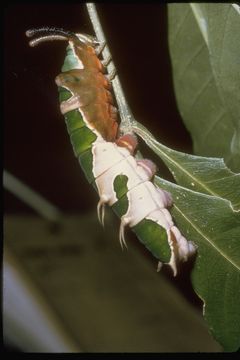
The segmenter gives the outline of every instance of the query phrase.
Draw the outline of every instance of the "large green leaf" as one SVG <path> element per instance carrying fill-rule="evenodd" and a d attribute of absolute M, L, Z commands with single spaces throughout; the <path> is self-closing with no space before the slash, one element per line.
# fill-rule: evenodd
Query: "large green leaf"
<path fill-rule="evenodd" d="M 220 198 L 199 193 L 181 187 L 156 177 L 156 184 L 172 193 L 174 201 L 174 205 L 172 213 L 178 226 L 182 229 L 189 240 L 193 240 L 198 245 L 198 249 L 196 261 L 192 274 L 192 282 L 195 290 L 204 303 L 204 316 L 208 324 L 210 332 L 223 346 L 226 351 L 236 351 L 240 345 L 240 310 L 239 306 L 240 292 L 240 220 L 239 213 L 234 213 L 226 200 Z"/>
<path fill-rule="evenodd" d="M 180 185 L 199 192 L 224 198 L 230 201 L 232 208 L 236 211 L 240 211 L 240 174 L 236 174 L 228 169 L 222 159 L 218 158 L 211 158 L 196 156 L 179 152 L 169 148 L 159 143 L 149 131 L 141 124 L 135 121 L 132 126 L 135 133 L 139 135 L 146 143 L 165 163 L 171 171 L 176 181 Z"/>
<path fill-rule="evenodd" d="M 193 139 L 195 153 L 208 156 L 219 156 L 223 157 L 232 170 L 240 170 L 240 47 L 239 35 L 240 31 L 240 13 L 238 5 L 224 4 L 169 4 L 169 43 L 173 72 L 173 77 L 176 97 L 180 113 Z"/>
<path fill-rule="evenodd" d="M 169 191 L 173 195 L 174 204 L 172 213 L 179 227 L 188 240 L 192 240 L 198 247 L 197 255 L 192 277 L 193 286 L 196 292 L 204 302 L 204 316 L 214 337 L 220 342 L 227 351 L 235 351 L 240 345 L 240 311 L 239 307 L 240 291 L 240 188 L 240 174 L 236 174 L 228 169 L 221 158 L 210 158 L 190 155 L 179 152 L 160 144 L 145 127 L 135 121 L 132 125 L 133 131 L 141 137 L 146 143 L 168 166 L 179 186 L 155 177 L 155 184 Z"/>

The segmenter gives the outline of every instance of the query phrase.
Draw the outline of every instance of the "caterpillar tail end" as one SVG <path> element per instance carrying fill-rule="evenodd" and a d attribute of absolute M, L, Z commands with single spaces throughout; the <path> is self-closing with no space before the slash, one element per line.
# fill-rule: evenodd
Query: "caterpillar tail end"
<path fill-rule="evenodd" d="M 178 262 L 185 262 L 192 256 L 196 253 L 197 247 L 193 242 L 189 241 L 187 241 L 185 237 L 180 233 L 179 229 L 175 226 L 173 226 L 169 232 L 169 242 L 171 249 L 172 253 L 170 261 L 168 265 L 172 268 L 174 277 L 177 275 L 177 266 L 176 266 Z"/>

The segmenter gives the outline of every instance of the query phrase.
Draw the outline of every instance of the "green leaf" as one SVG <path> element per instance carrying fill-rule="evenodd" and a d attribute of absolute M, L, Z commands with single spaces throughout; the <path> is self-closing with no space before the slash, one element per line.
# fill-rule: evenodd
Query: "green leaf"
<path fill-rule="evenodd" d="M 233 170 L 240 170 L 240 49 L 239 35 L 240 31 L 240 13 L 238 5 L 224 4 L 170 4 L 168 8 L 169 12 L 169 43 L 173 72 L 173 78 L 177 103 L 184 122 L 193 139 L 195 154 L 224 157 L 227 164 Z"/>
<path fill-rule="evenodd" d="M 210 332 L 223 346 L 226 351 L 236 351 L 240 345 L 240 310 L 239 306 L 240 292 L 240 214 L 232 211 L 228 201 L 220 198 L 199 193 L 192 191 L 166 181 L 157 177 L 155 181 L 157 185 L 171 193 L 174 200 L 174 205 L 172 213 L 177 224 L 184 232 L 187 238 L 197 244 L 198 248 L 196 260 L 192 275 L 192 281 L 194 289 L 198 295 L 204 302 L 204 316 L 208 324 Z"/>
<path fill-rule="evenodd" d="M 223 159 L 217 158 L 211 158 L 196 156 L 179 152 L 169 148 L 159 143 L 145 127 L 136 121 L 133 124 L 133 131 L 140 136 L 146 143 L 165 163 L 171 171 L 177 183 L 182 186 L 199 192 L 227 199 L 231 202 L 231 206 L 235 211 L 240 210 L 240 174 L 236 174 L 229 170 L 224 163 Z"/>

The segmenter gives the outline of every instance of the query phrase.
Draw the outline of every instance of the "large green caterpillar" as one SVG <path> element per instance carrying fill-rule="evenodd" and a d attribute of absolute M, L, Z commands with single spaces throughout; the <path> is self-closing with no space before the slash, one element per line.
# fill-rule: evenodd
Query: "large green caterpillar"
<path fill-rule="evenodd" d="M 60 108 L 65 117 L 66 124 L 75 155 L 78 159 L 83 170 L 88 180 L 98 192 L 100 199 L 97 207 L 99 220 L 104 223 L 104 210 L 105 204 L 111 206 L 121 220 L 119 235 L 121 246 L 126 245 L 124 231 L 126 226 L 131 227 L 139 239 L 159 261 L 157 269 L 161 269 L 162 263 L 170 265 L 175 276 L 177 274 L 177 261 L 185 261 L 196 251 L 193 243 L 185 239 L 173 222 L 171 215 L 167 209 L 172 205 L 171 195 L 153 184 L 152 180 L 156 172 L 156 166 L 148 159 L 137 160 L 134 156 L 137 145 L 137 140 L 134 134 L 125 134 L 120 137 L 117 120 L 116 109 L 113 105 L 113 99 L 110 91 L 111 85 L 108 77 L 104 75 L 104 67 L 98 57 L 99 43 L 91 36 L 69 32 L 62 29 L 50 28 L 41 28 L 27 31 L 26 36 L 31 37 L 37 34 L 36 38 L 29 43 L 32 47 L 39 43 L 50 40 L 63 40 L 68 41 L 67 55 L 65 59 L 61 74 L 56 77 L 56 83 L 59 90 Z"/>

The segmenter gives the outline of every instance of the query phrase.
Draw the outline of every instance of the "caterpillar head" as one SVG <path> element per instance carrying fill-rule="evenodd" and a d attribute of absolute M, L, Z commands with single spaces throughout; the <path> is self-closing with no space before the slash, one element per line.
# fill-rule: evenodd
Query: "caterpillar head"
<path fill-rule="evenodd" d="M 95 37 L 85 34 L 76 34 L 70 31 L 59 28 L 42 27 L 38 29 L 33 29 L 26 31 L 26 37 L 36 37 L 30 41 L 29 45 L 33 47 L 36 46 L 40 43 L 48 41 L 53 41 L 57 40 L 68 41 L 69 45 L 67 49 L 66 66 L 63 66 L 62 72 L 74 69 L 82 69 L 86 68 L 101 71 L 103 70 L 103 66 L 96 54 L 95 48 L 100 44 Z"/>
<path fill-rule="evenodd" d="M 95 37 L 85 34 L 76 34 L 70 31 L 65 30 L 61 28 L 47 27 L 41 27 L 43 28 L 35 29 L 31 29 L 26 31 L 26 35 L 27 37 L 31 37 L 36 36 L 36 38 L 30 41 L 29 45 L 33 47 L 38 45 L 39 43 L 47 41 L 61 40 L 66 41 L 70 41 L 81 44 L 89 45 L 95 47 L 98 43 L 97 39 Z"/>

